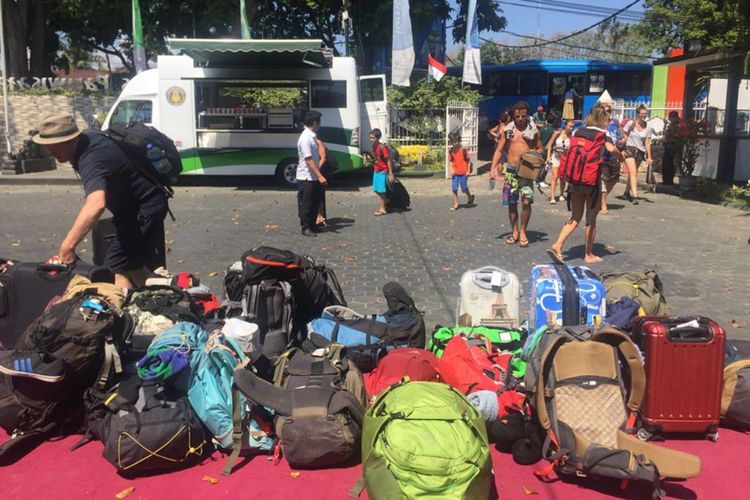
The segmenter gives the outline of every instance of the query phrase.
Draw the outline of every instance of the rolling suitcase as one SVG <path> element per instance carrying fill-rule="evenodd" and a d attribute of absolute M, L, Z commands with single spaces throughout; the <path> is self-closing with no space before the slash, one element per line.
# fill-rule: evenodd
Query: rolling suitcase
<path fill-rule="evenodd" d="M 641 411 L 642 428 L 637 432 L 640 439 L 649 439 L 654 433 L 669 432 L 704 433 L 713 441 L 718 440 L 725 350 L 725 332 L 719 325 L 705 317 L 693 316 L 689 317 L 654 317 L 637 323 L 643 339 L 646 375 L 646 389 Z"/>
<path fill-rule="evenodd" d="M 80 273 L 95 282 L 114 282 L 114 277 L 109 269 L 79 261 L 72 265 L 65 265 L 38 263 L 16 263 L 0 274 L 0 343 L 5 348 L 12 348 L 27 326 L 33 322 L 42 312 L 51 299 L 63 293 L 71 277 Z M 6 261 L 0 260 L 0 264 Z"/>
<path fill-rule="evenodd" d="M 582 266 L 548 265 L 540 265 L 532 268 L 530 282 L 529 330 L 533 332 L 546 325 L 572 326 L 577 325 L 595 325 L 601 322 L 606 315 L 606 296 L 604 286 L 597 276 L 589 268 Z"/>
<path fill-rule="evenodd" d="M 458 303 L 456 317 L 458 326 L 485 326 L 499 328 L 517 328 L 520 323 L 520 303 L 522 292 L 520 281 L 517 275 L 497 267 L 485 266 L 478 269 L 466 271 L 461 277 Z"/>

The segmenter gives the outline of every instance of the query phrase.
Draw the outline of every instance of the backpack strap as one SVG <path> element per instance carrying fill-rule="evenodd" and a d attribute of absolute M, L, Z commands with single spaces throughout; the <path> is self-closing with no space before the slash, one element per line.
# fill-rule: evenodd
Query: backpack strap
<path fill-rule="evenodd" d="M 241 400 L 241 396 L 237 386 L 233 384 L 232 389 L 232 406 L 233 410 L 232 414 L 233 426 L 233 431 L 232 435 L 233 443 L 232 451 L 228 458 L 222 473 L 224 476 L 229 476 L 238 457 L 239 457 L 242 445 L 243 427 Z"/>
<path fill-rule="evenodd" d="M 618 349 L 620 356 L 627 364 L 630 374 L 630 385 L 627 406 L 631 412 L 637 412 L 640 408 L 645 393 L 646 383 L 645 371 L 637 348 L 630 338 L 624 333 L 612 327 L 604 326 L 590 340 L 606 343 Z"/>

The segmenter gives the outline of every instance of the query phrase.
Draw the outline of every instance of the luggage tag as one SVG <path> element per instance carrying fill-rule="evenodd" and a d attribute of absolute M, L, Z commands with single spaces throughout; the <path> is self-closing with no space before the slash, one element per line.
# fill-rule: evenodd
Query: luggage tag
<path fill-rule="evenodd" d="M 501 289 L 509 284 L 510 280 L 506 273 L 496 271 L 492 271 L 490 284 L 492 291 L 497 292 L 501 291 Z"/>
<path fill-rule="evenodd" d="M 680 324 L 676 325 L 671 329 L 692 328 L 700 328 L 700 325 L 697 319 L 692 319 L 694 320 Z"/>

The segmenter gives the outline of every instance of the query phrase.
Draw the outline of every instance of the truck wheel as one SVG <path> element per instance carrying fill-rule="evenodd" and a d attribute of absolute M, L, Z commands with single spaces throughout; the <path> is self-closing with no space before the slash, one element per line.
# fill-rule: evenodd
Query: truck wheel
<path fill-rule="evenodd" d="M 296 177 L 296 172 L 298 161 L 298 159 L 288 158 L 284 160 L 277 166 L 275 174 L 276 178 L 286 187 L 294 188 L 297 186 Z"/>

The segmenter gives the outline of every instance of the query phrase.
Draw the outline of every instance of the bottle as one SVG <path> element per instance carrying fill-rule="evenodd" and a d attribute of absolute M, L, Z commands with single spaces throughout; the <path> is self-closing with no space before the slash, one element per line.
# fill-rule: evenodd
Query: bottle
<path fill-rule="evenodd" d="M 489 191 L 493 191 L 495 188 L 496 179 L 494 177 L 490 177 L 488 183 L 488 187 Z"/>

